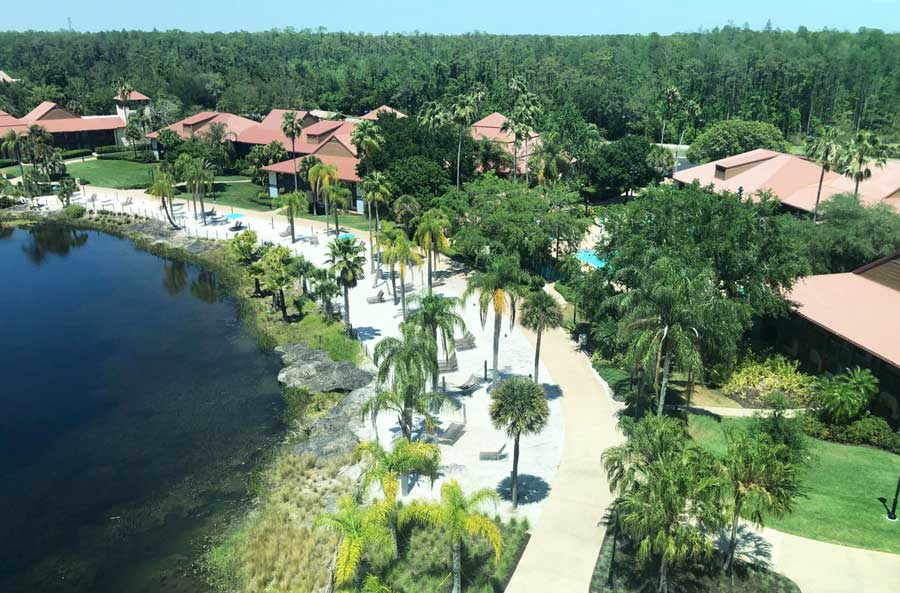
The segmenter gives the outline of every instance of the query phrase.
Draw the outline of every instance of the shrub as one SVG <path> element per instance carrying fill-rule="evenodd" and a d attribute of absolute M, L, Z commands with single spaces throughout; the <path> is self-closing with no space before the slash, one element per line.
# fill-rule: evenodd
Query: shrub
<path fill-rule="evenodd" d="M 64 216 L 71 219 L 78 219 L 83 218 L 86 212 L 86 208 L 79 204 L 69 204 L 63 208 Z"/>
<path fill-rule="evenodd" d="M 847 425 L 864 412 L 872 398 L 878 391 L 878 381 L 868 369 L 862 369 L 858 366 L 830 379 L 821 379 L 816 386 L 815 402 L 830 421 L 840 425 Z"/>
<path fill-rule="evenodd" d="M 775 355 L 761 360 L 747 359 L 721 388 L 727 396 L 759 401 L 767 395 L 777 391 L 783 393 L 790 405 L 804 405 L 808 402 L 814 378 L 799 371 L 799 363 L 779 355 Z"/>
<path fill-rule="evenodd" d="M 9 159 L 4 159 L 0 158 L 0 168 L 3 168 L 15 166 L 18 164 L 17 161 Z"/>
<path fill-rule="evenodd" d="M 61 152 L 61 157 L 64 159 L 72 159 L 82 157 L 90 156 L 94 153 L 89 149 L 74 149 L 70 150 L 65 150 Z"/>
<path fill-rule="evenodd" d="M 868 445 L 889 450 L 894 450 L 898 436 L 891 428 L 887 421 L 880 417 L 868 415 L 854 422 L 845 430 L 846 442 L 853 444 Z"/>
<path fill-rule="evenodd" d="M 140 151 L 136 153 L 128 152 L 122 152 L 110 154 L 98 154 L 98 160 L 119 160 L 146 163 L 150 163 L 154 161 L 152 153 L 148 151 Z"/>
<path fill-rule="evenodd" d="M 108 145 L 104 146 L 99 146 L 95 148 L 95 152 L 97 155 L 106 154 L 125 152 L 130 150 L 129 147 L 122 145 Z"/>

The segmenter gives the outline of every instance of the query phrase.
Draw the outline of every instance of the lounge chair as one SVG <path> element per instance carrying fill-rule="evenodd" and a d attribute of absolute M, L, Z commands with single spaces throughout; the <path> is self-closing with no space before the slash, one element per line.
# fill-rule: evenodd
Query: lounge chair
<path fill-rule="evenodd" d="M 367 297 L 366 301 L 370 304 L 375 304 L 384 302 L 384 290 L 380 290 L 376 295 L 371 297 Z"/>
<path fill-rule="evenodd" d="M 234 226 L 233 226 L 228 230 L 237 232 L 243 229 L 243 224 L 240 220 L 236 222 Z"/>
<path fill-rule="evenodd" d="M 473 390 L 477 387 L 480 386 L 483 381 L 482 375 L 477 373 L 471 375 L 465 382 L 457 386 L 457 390 L 465 393 Z"/>
<path fill-rule="evenodd" d="M 438 369 L 440 373 L 447 373 L 452 372 L 458 370 L 458 362 L 457 357 L 455 352 L 447 359 L 438 361 Z"/>
<path fill-rule="evenodd" d="M 279 234 L 279 236 L 284 238 L 292 236 L 291 235 L 291 229 L 289 225 L 283 232 Z"/>
<path fill-rule="evenodd" d="M 454 445 L 465 432 L 465 424 L 455 422 L 451 422 L 447 427 L 436 432 L 432 435 L 432 440 L 440 444 Z"/>
<path fill-rule="evenodd" d="M 131 206 L 133 203 L 133 199 L 131 196 L 127 196 L 125 200 L 122 205 L 125 206 Z"/>
<path fill-rule="evenodd" d="M 455 347 L 456 351 L 464 351 L 473 349 L 476 347 L 474 335 L 470 333 L 467 329 L 461 338 L 455 338 Z"/>
<path fill-rule="evenodd" d="M 506 443 L 504 443 L 497 451 L 479 452 L 479 460 L 484 461 L 497 461 L 501 460 L 506 457 L 505 451 Z"/>
<path fill-rule="evenodd" d="M 432 280 L 432 287 L 438 287 L 443 286 L 446 284 L 446 280 L 443 278 L 437 278 Z"/>

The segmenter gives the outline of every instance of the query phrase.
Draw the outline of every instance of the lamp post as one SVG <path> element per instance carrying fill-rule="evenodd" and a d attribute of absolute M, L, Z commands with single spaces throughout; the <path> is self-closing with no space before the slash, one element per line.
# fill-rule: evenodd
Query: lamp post
<path fill-rule="evenodd" d="M 897 521 L 897 512 L 898 498 L 900 498 L 900 476 L 898 476 L 898 481 L 891 509 L 889 511 L 887 516 L 888 520 L 893 521 Z"/>

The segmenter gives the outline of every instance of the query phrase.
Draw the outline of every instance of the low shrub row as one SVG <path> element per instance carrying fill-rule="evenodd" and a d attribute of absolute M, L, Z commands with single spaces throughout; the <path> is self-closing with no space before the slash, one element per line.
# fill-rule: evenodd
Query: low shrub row
<path fill-rule="evenodd" d="M 123 152 L 108 154 L 98 154 L 98 160 L 119 160 L 146 163 L 151 163 L 154 159 L 152 153 L 149 151 L 142 151 L 137 153 L 127 152 Z"/>
<path fill-rule="evenodd" d="M 4 159 L 0 158 L 0 168 L 12 167 L 18 164 L 17 161 L 10 159 Z"/>
<path fill-rule="evenodd" d="M 105 146 L 100 146 L 96 147 L 94 152 L 99 155 L 104 154 L 110 154 L 115 153 L 126 152 L 130 150 L 130 148 L 126 146 L 122 145 L 107 145 Z"/>
<path fill-rule="evenodd" d="M 842 425 L 829 423 L 810 413 L 803 413 L 798 416 L 803 431 L 809 436 L 816 438 L 845 444 L 869 446 L 889 451 L 900 455 L 900 433 L 894 431 L 884 419 L 876 416 L 867 415 L 847 425 Z"/>
<path fill-rule="evenodd" d="M 73 149 L 61 151 L 61 157 L 65 160 L 77 158 L 90 156 L 94 153 L 89 149 Z"/>
<path fill-rule="evenodd" d="M 807 405 L 814 386 L 815 378 L 800 371 L 798 362 L 779 355 L 775 355 L 760 359 L 747 359 L 740 366 L 722 386 L 723 393 L 748 407 L 759 407 L 762 398 L 775 391 L 783 393 L 792 407 L 803 407 Z"/>

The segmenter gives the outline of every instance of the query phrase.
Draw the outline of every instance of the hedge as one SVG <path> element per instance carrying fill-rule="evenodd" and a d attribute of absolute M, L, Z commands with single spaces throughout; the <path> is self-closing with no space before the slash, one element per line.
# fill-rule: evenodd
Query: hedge
<path fill-rule="evenodd" d="M 99 155 L 105 154 L 118 153 L 129 151 L 130 149 L 129 147 L 122 145 L 108 145 L 106 146 L 100 146 L 96 147 L 94 152 Z"/>
<path fill-rule="evenodd" d="M 135 154 L 131 152 L 127 152 L 108 154 L 98 154 L 97 159 L 100 160 L 117 160 L 130 161 L 142 163 L 150 163 L 154 161 L 152 153 L 148 151 L 140 152 Z"/>
<path fill-rule="evenodd" d="M 89 149 L 74 149 L 70 150 L 66 150 L 61 152 L 62 159 L 72 159 L 82 157 L 90 156 L 94 153 Z"/>

